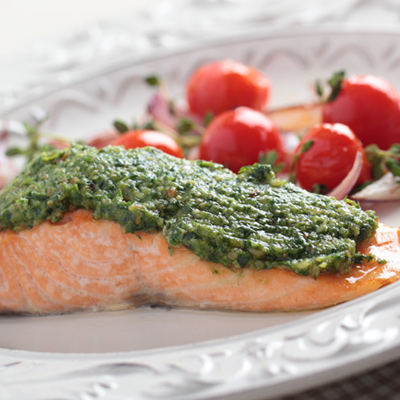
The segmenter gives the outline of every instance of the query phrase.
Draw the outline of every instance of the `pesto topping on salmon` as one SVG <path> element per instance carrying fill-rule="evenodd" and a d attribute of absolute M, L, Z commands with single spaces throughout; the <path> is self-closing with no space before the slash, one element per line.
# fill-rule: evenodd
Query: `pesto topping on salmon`
<path fill-rule="evenodd" d="M 109 147 L 99 150 L 88 146 L 74 145 L 69 149 L 44 151 L 28 164 L 20 175 L 0 192 L 0 229 L 20 230 L 34 227 L 46 220 L 56 222 L 61 220 L 65 212 L 80 208 L 92 210 L 94 218 L 117 221 L 126 233 L 142 231 L 161 231 L 171 247 L 185 246 L 203 259 L 234 268 L 270 269 L 280 266 L 299 274 L 317 277 L 320 272 L 348 273 L 357 258 L 356 243 L 374 234 L 377 224 L 373 211 L 363 212 L 357 204 L 307 192 L 290 183 L 276 178 L 270 166 L 256 164 L 245 168 L 237 175 L 220 165 L 209 162 L 178 159 L 152 148 L 126 150 L 121 147 Z"/>

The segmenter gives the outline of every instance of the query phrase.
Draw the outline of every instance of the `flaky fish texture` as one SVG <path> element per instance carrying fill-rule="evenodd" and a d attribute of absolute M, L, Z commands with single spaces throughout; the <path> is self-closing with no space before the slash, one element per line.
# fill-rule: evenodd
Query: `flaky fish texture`
<path fill-rule="evenodd" d="M 139 232 L 135 234 L 123 233 L 118 223 L 93 219 L 91 212 L 84 210 L 78 210 L 66 214 L 59 223 L 45 222 L 31 229 L 18 232 L 7 230 L 0 232 L 0 312 L 44 314 L 66 312 L 89 309 L 103 310 L 154 303 L 193 308 L 258 311 L 279 311 L 321 308 L 341 303 L 373 291 L 400 278 L 400 251 L 398 230 L 380 224 L 374 237 L 359 243 L 358 252 L 375 254 L 376 259 L 354 266 L 348 275 L 322 274 L 316 279 L 278 268 L 259 271 L 249 269 L 232 270 L 219 264 L 204 261 L 184 247 L 171 249 L 162 234 Z"/>

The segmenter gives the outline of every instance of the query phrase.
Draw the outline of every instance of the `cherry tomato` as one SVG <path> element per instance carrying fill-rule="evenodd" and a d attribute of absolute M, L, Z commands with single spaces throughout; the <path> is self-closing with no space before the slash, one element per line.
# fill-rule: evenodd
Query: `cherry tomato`
<path fill-rule="evenodd" d="M 269 80 L 260 72 L 246 65 L 230 60 L 224 60 L 205 65 L 196 70 L 187 83 L 186 93 L 190 111 L 195 114 L 203 117 L 209 112 L 215 115 L 227 110 L 242 106 L 246 106 L 260 111 L 265 109 L 269 98 L 270 88 Z"/>
<path fill-rule="evenodd" d="M 363 157 L 363 166 L 357 184 L 367 181 L 371 179 L 370 167 L 360 141 L 355 135 L 350 128 L 342 124 L 325 124 L 316 124 L 302 139 L 296 151 L 297 160 L 296 165 L 297 170 L 296 174 L 297 182 L 305 189 L 310 191 L 317 184 L 322 185 L 331 190 L 341 183 L 353 166 L 357 152 L 361 150 Z"/>
<path fill-rule="evenodd" d="M 266 153 L 272 150 L 276 151 L 280 161 L 284 159 L 283 141 L 277 129 L 274 124 L 267 116 L 260 112 L 246 107 L 241 107 L 228 111 L 220 114 L 211 121 L 202 138 L 199 149 L 199 159 L 210 160 L 224 165 L 236 173 L 242 166 L 254 164 L 259 161 L 259 157 L 260 153 Z"/>
<path fill-rule="evenodd" d="M 385 149 L 389 148 L 391 144 L 400 142 L 400 103 L 399 96 L 389 82 L 380 77 L 369 75 L 356 75 L 342 80 L 340 92 L 337 97 L 332 101 L 323 106 L 323 122 L 332 123 L 338 122 L 349 126 L 361 141 L 364 146 L 371 144 L 377 144 L 380 148 Z"/>
<path fill-rule="evenodd" d="M 140 147 L 144 147 L 149 146 L 154 147 L 168 154 L 181 158 L 184 156 L 182 150 L 178 144 L 173 138 L 166 134 L 161 132 L 149 130 L 132 130 L 122 134 L 110 144 L 112 145 L 121 145 L 128 149 Z"/>
<path fill-rule="evenodd" d="M 87 144 L 96 148 L 100 149 L 109 145 L 120 136 L 120 132 L 119 134 L 118 131 L 114 130 L 109 130 L 111 131 L 106 131 L 102 133 L 97 135 L 89 140 Z"/>

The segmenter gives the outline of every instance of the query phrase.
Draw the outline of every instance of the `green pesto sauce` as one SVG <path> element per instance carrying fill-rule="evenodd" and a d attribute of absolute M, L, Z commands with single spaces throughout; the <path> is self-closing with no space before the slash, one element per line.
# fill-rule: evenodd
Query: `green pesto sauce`
<path fill-rule="evenodd" d="M 347 273 L 360 255 L 356 253 L 356 243 L 374 234 L 377 224 L 373 212 L 363 212 L 356 204 L 306 192 L 290 183 L 277 179 L 269 166 L 256 164 L 246 168 L 238 175 L 212 162 L 177 159 L 152 148 L 125 150 L 121 147 L 110 147 L 100 150 L 86 146 L 76 145 L 69 149 L 45 151 L 31 162 L 18 177 L 0 192 L 0 229 L 20 230 L 33 227 L 46 220 L 58 222 L 66 211 L 82 208 L 92 210 L 94 218 L 117 221 L 126 233 L 141 231 L 162 231 L 171 248 L 184 245 L 203 259 L 234 268 L 270 269 L 281 266 L 302 275 L 316 276 L 321 272 Z"/>

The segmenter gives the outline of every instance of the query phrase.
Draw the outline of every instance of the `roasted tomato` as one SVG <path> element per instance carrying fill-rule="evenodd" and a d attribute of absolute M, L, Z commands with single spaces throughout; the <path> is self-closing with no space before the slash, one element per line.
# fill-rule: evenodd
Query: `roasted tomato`
<path fill-rule="evenodd" d="M 328 101 L 323 107 L 323 122 L 330 123 L 342 123 L 350 127 L 351 129 L 361 141 L 364 147 L 371 144 L 377 144 L 380 148 L 385 149 L 389 148 L 391 144 L 400 142 L 400 101 L 397 93 L 390 83 L 380 77 L 369 75 L 356 75 L 337 81 L 335 90 L 339 93 L 332 101 Z"/>
<path fill-rule="evenodd" d="M 191 113 L 204 117 L 209 112 L 215 115 L 228 110 L 241 106 L 246 106 L 260 111 L 265 109 L 269 98 L 270 88 L 270 84 L 268 78 L 258 71 L 241 63 L 230 60 L 224 60 L 202 66 L 191 76 L 187 83 L 187 99 Z"/>
<path fill-rule="evenodd" d="M 362 146 L 359 140 L 348 126 L 339 123 L 333 124 L 325 124 L 316 124 L 302 139 L 295 153 L 295 169 L 297 182 L 305 189 L 311 191 L 317 185 L 326 190 L 331 190 L 341 183 L 350 171 L 354 163 L 357 152 L 361 151 L 363 158 L 363 166 L 357 184 L 370 180 L 371 178 L 370 166 L 368 162 Z"/>
<path fill-rule="evenodd" d="M 178 144 L 173 138 L 166 134 L 161 132 L 150 130 L 132 130 L 124 133 L 111 142 L 111 145 L 121 145 L 128 149 L 140 147 L 145 147 L 149 146 L 154 147 L 168 154 L 181 158 L 184 156 L 182 150 Z"/>
<path fill-rule="evenodd" d="M 284 148 L 281 136 L 274 124 L 265 114 L 246 107 L 241 107 L 222 113 L 213 119 L 207 128 L 200 143 L 199 154 L 199 159 L 209 160 L 222 164 L 236 173 L 243 166 L 254 164 L 259 161 L 260 154 L 275 150 L 280 161 L 284 160 Z"/>

